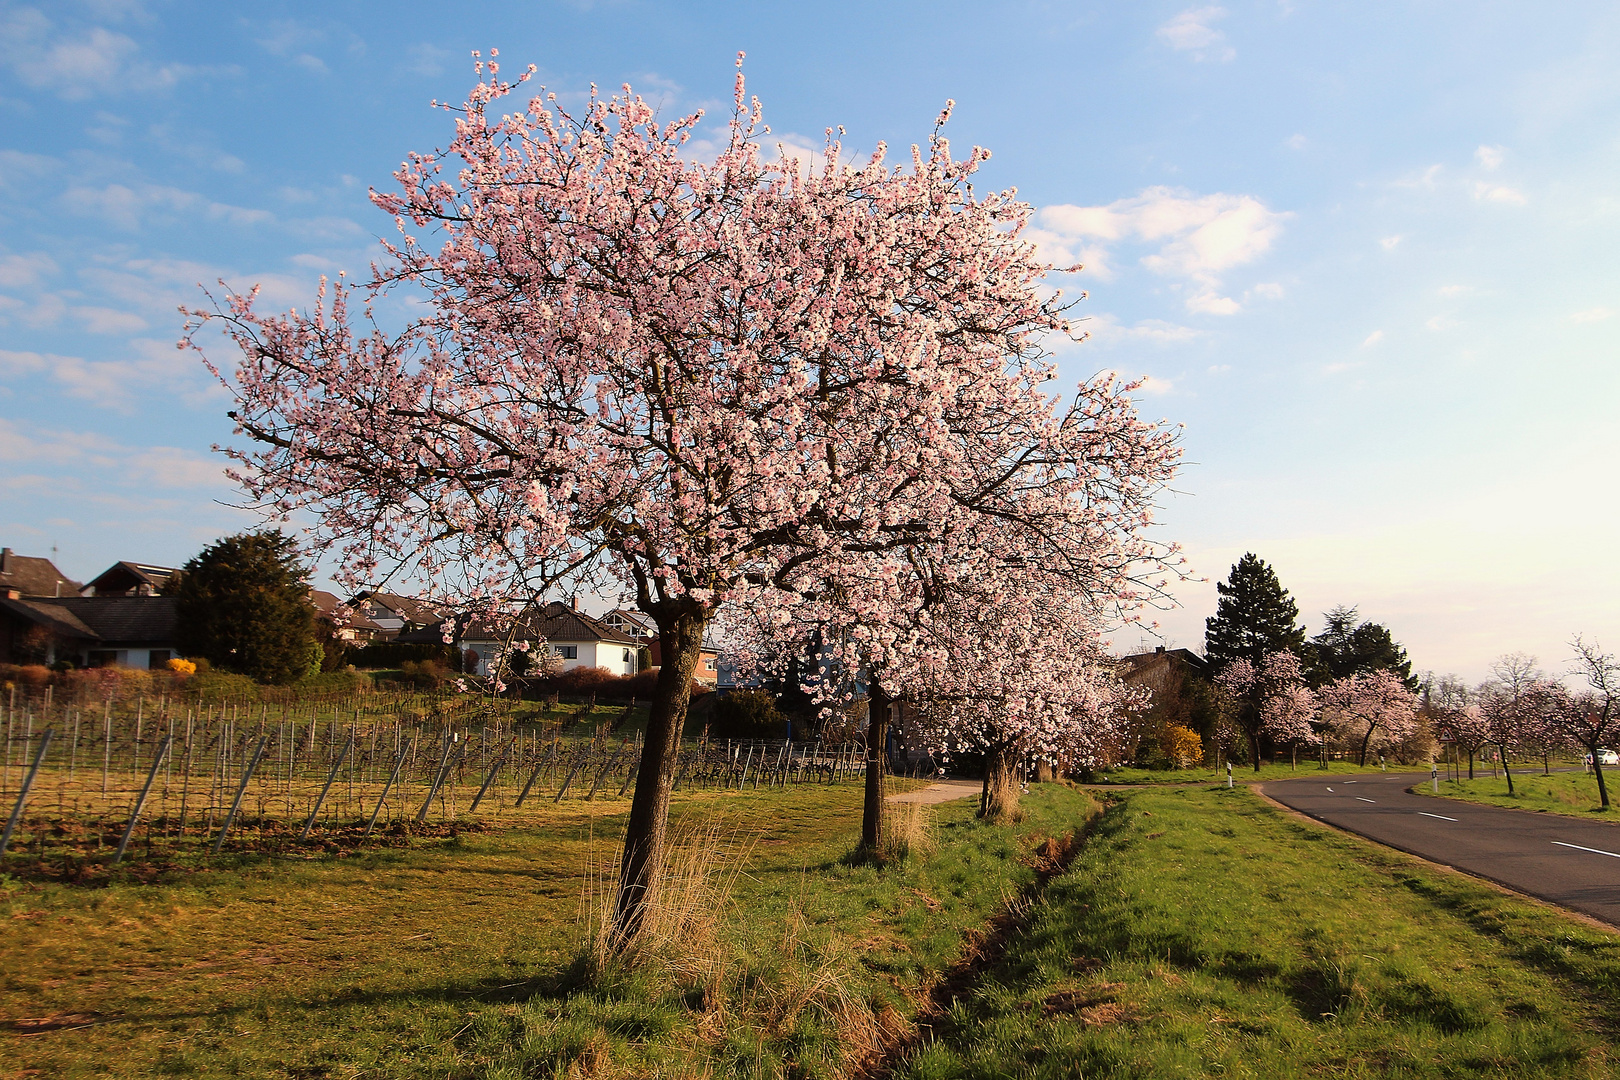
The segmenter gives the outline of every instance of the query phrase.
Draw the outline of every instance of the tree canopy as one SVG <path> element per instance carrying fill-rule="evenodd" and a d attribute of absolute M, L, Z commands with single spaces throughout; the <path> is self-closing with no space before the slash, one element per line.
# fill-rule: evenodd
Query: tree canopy
<path fill-rule="evenodd" d="M 1403 646 L 1394 640 L 1390 631 L 1382 625 L 1371 621 L 1359 621 L 1359 610 L 1355 606 L 1340 605 L 1325 613 L 1325 629 L 1308 640 L 1304 652 L 1306 677 L 1314 688 L 1347 676 L 1379 670 L 1393 671 L 1409 690 L 1417 691 L 1420 681 L 1412 673 L 1410 660 Z"/>
<path fill-rule="evenodd" d="M 267 683 L 289 683 L 304 675 L 319 658 L 314 613 L 296 541 L 275 529 L 232 535 L 215 542 L 185 564 L 174 592 L 180 629 L 180 648 L 186 655 L 206 658 L 210 664 Z"/>
<path fill-rule="evenodd" d="M 1269 654 L 1284 650 L 1301 657 L 1305 644 L 1305 629 L 1298 624 L 1298 607 L 1269 564 L 1252 553 L 1247 553 L 1232 567 L 1228 580 L 1217 585 L 1219 597 L 1216 614 L 1206 619 L 1206 657 L 1217 670 L 1238 659 L 1245 659 L 1257 669 Z"/>

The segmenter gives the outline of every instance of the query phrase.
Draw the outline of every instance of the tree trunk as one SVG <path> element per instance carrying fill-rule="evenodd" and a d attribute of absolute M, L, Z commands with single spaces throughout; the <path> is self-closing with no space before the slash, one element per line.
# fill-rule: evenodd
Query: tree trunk
<path fill-rule="evenodd" d="M 1019 787 L 1016 775 L 1017 756 L 1015 743 L 1001 742 L 993 745 L 986 751 L 984 784 L 981 798 L 980 817 L 998 824 L 1012 822 L 1016 816 L 1019 793 Z"/>
<path fill-rule="evenodd" d="M 674 605 L 674 610 L 658 620 L 662 664 L 651 702 L 642 758 L 626 828 L 612 932 L 613 949 L 622 950 L 639 933 L 649 904 L 653 901 L 664 862 L 668 809 L 678 762 L 680 741 L 690 699 L 692 678 L 700 657 L 706 614 L 701 605 L 691 602 Z"/>
<path fill-rule="evenodd" d="M 861 850 L 869 855 L 876 855 L 882 840 L 882 815 L 885 791 L 884 781 L 887 771 L 886 749 L 891 699 L 883 690 L 878 678 L 871 678 L 868 690 L 868 719 L 865 782 Z"/>
<path fill-rule="evenodd" d="M 1365 768 L 1367 755 L 1370 744 L 1370 740 L 1374 731 L 1374 727 L 1370 725 L 1362 743 L 1359 758 L 1359 765 Z"/>
<path fill-rule="evenodd" d="M 1513 780 L 1507 756 L 1505 745 L 1499 747 L 1501 755 L 1502 766 L 1503 772 L 1507 780 L 1508 794 L 1511 796 L 1515 794 Z"/>
<path fill-rule="evenodd" d="M 1254 773 L 1260 772 L 1260 749 L 1259 734 L 1257 730 L 1248 733 Z"/>
<path fill-rule="evenodd" d="M 1593 768 L 1599 791 L 1601 808 L 1608 810 L 1610 803 L 1602 768 L 1601 755 L 1597 746 L 1593 744 L 1590 748 L 1592 756 Z"/>
<path fill-rule="evenodd" d="M 1473 750 L 1470 750 L 1468 776 L 1469 780 L 1473 780 L 1475 777 L 1474 773 L 1475 755 Z"/>
<path fill-rule="evenodd" d="M 1054 781 L 1056 777 L 1056 770 L 1051 762 L 1043 758 L 1035 764 L 1034 780 L 1038 783 L 1049 783 Z"/>

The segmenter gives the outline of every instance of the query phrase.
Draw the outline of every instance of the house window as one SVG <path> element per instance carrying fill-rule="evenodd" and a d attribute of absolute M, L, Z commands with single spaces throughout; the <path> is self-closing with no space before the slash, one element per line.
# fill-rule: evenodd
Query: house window
<path fill-rule="evenodd" d="M 628 667 L 631 662 L 631 650 L 627 649 L 623 649 L 623 662 Z"/>
<path fill-rule="evenodd" d="M 87 659 L 89 667 L 95 668 L 116 666 L 118 658 L 118 652 L 110 650 L 95 650 L 89 652 Z"/>
<path fill-rule="evenodd" d="M 171 650 L 152 650 L 149 652 L 148 665 L 149 669 L 159 669 L 165 667 L 172 656 Z"/>
<path fill-rule="evenodd" d="M 568 660 L 578 660 L 578 645 L 558 645 L 554 647 L 555 655 Z"/>

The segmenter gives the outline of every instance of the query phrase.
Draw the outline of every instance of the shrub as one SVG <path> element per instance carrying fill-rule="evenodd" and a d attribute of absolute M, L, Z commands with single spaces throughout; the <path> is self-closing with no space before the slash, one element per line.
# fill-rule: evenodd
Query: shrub
<path fill-rule="evenodd" d="M 43 687 L 51 680 L 52 672 L 49 668 L 42 664 L 11 665 L 0 665 L 0 678 L 6 682 L 33 688 Z"/>
<path fill-rule="evenodd" d="M 745 688 L 732 691 L 718 698 L 714 705 L 711 735 L 722 738 L 781 738 L 785 731 L 786 721 L 779 709 L 774 695 L 758 688 Z"/>
<path fill-rule="evenodd" d="M 1175 768 L 1187 768 L 1197 764 L 1201 760 L 1203 752 L 1202 741 L 1198 733 L 1185 726 L 1174 724 L 1167 724 L 1161 733 L 1159 742 L 1164 755 Z"/>
<path fill-rule="evenodd" d="M 341 670 L 322 673 L 304 678 L 296 684 L 299 689 L 317 693 L 352 693 L 373 689 L 373 679 L 366 674 L 350 670 Z"/>
<path fill-rule="evenodd" d="M 451 666 L 454 649 L 443 644 L 425 643 L 377 642 L 360 647 L 350 647 L 346 652 L 347 662 L 357 667 L 374 669 L 402 667 L 405 663 L 431 661 L 447 667 Z"/>
<path fill-rule="evenodd" d="M 203 671 L 199 669 L 198 673 L 187 681 L 186 689 L 198 696 L 199 701 L 214 702 L 229 700 L 258 700 L 260 693 L 260 685 L 247 676 L 218 670 Z"/>
<path fill-rule="evenodd" d="M 167 669 L 177 677 L 183 679 L 188 678 L 196 674 L 198 670 L 198 664 L 192 660 L 175 657 L 167 661 Z"/>

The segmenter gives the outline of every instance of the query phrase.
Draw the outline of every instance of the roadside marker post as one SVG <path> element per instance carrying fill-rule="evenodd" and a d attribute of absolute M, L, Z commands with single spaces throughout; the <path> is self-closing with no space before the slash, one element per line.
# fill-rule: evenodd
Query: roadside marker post
<path fill-rule="evenodd" d="M 1233 784 L 1232 767 L 1229 760 L 1226 764 L 1227 781 L 1226 785 L 1228 789 L 1233 789 Z"/>
<path fill-rule="evenodd" d="M 1431 779 L 1434 794 L 1438 795 L 1438 768 L 1436 764 L 1431 761 Z"/>

